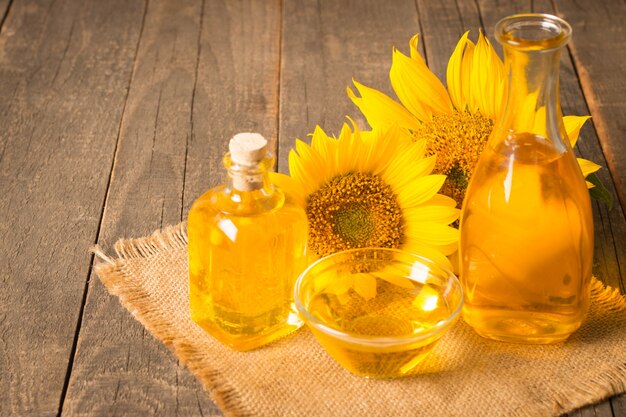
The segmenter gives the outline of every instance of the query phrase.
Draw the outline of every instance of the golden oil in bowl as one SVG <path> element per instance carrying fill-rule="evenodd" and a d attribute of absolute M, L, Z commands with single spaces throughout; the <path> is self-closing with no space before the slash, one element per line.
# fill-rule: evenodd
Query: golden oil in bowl
<path fill-rule="evenodd" d="M 377 378 L 394 378 L 412 375 L 420 371 L 417 365 L 426 357 L 436 343 L 457 319 L 462 302 L 462 292 L 459 282 L 453 274 L 429 260 L 410 253 L 392 249 L 370 249 L 350 250 L 333 254 L 314 263 L 300 277 L 296 285 L 296 304 L 303 318 L 316 337 L 328 352 L 338 363 L 351 372 L 358 375 Z"/>

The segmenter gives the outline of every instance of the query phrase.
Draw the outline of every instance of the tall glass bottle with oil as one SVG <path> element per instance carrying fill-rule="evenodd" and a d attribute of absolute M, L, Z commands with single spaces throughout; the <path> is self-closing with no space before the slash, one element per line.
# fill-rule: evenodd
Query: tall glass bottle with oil
<path fill-rule="evenodd" d="M 593 250 L 593 230 L 591 206 L 586 184 L 568 141 L 562 120 L 559 98 L 559 62 L 561 50 L 571 37 L 571 27 L 560 18 L 548 15 L 530 14 L 510 16 L 496 25 L 496 37 L 503 46 L 508 80 L 507 102 L 502 118 L 497 121 L 487 146 L 477 165 L 464 200 L 461 222 L 461 278 L 466 296 L 463 314 L 465 321 L 484 337 L 505 341 L 527 343 L 551 343 L 564 340 L 580 326 L 588 308 Z"/>

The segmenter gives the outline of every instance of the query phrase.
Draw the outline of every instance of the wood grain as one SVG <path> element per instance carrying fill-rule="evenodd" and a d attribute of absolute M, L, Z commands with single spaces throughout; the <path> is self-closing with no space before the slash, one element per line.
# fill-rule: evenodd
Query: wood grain
<path fill-rule="evenodd" d="M 605 401 L 599 404 L 589 405 L 573 412 L 568 415 L 574 417 L 613 417 L 613 411 L 611 407 L 611 403 L 609 401 Z"/>
<path fill-rule="evenodd" d="M 188 144 L 185 184 L 183 196 L 183 215 L 185 219 L 191 205 L 203 192 L 227 179 L 221 159 L 228 148 L 228 142 L 236 133 L 250 131 L 261 133 L 270 141 L 270 148 L 276 153 L 278 128 L 281 22 L 281 0 L 270 0 L 259 2 L 254 0 L 222 1 L 206 1 L 204 28 L 201 40 L 201 52 L 198 64 L 197 87 L 195 91 L 195 105 L 192 113 L 193 131 Z"/>
<path fill-rule="evenodd" d="M 275 135 L 278 97 L 278 50 L 280 7 L 279 2 L 213 1 L 204 3 L 192 0 L 174 2 L 151 0 L 148 8 L 121 130 L 109 195 L 107 199 L 99 243 L 106 248 L 122 236 L 141 236 L 169 224 L 177 223 L 187 214 L 187 206 L 204 191 L 224 178 L 220 162 L 228 139 L 239 130 L 262 130 L 269 137 Z M 158 415 L 204 416 L 220 414 L 192 375 L 180 366 L 164 346 L 149 335 L 115 299 L 109 295 L 97 279 L 92 277 L 74 366 L 63 415 Z"/>
<path fill-rule="evenodd" d="M 88 249 L 93 243 L 97 232 L 122 110 L 143 12 L 142 7 L 122 1 L 21 1 L 14 1 L 0 34 L 0 145 L 0 372 L 0 416 L 46 416 L 58 413 L 91 260 Z"/>
<path fill-rule="evenodd" d="M 462 35 L 469 30 L 472 39 L 477 39 L 478 31 L 481 27 L 480 18 L 476 4 L 472 1 L 440 1 L 416 0 L 419 10 L 423 17 L 422 21 L 423 37 L 422 35 L 425 51 L 425 56 L 429 69 L 446 85 L 446 70 L 449 58 Z"/>
<path fill-rule="evenodd" d="M 105 245 L 121 236 L 144 235 L 166 224 L 179 222 L 180 218 L 187 136 L 191 134 L 189 117 L 194 86 L 202 8 L 202 3 L 194 1 L 176 2 L 151 1 L 146 11 L 129 93 L 123 115 L 113 173 L 98 243 Z M 179 367 L 166 348 L 152 337 L 106 291 L 96 277 L 92 275 L 70 383 L 62 415 L 143 415 L 161 413 L 165 415 L 208 415 L 214 407 L 203 392 L 199 383 L 185 370 Z"/>
<path fill-rule="evenodd" d="M 558 13 L 575 27 L 570 52 L 562 57 L 561 94 L 564 114 L 592 114 L 595 120 L 583 129 L 576 153 L 606 166 L 598 175 L 619 200 L 614 210 L 594 205 L 596 236 L 594 272 L 604 281 L 626 293 L 625 157 L 623 141 L 624 47 L 625 3 L 616 1 L 534 0 L 503 2 L 496 0 L 396 0 L 387 2 L 343 0 L 176 0 L 0 0 L 0 165 L 0 416 L 81 415 L 220 415 L 193 376 L 110 296 L 92 273 L 88 249 L 95 241 L 108 250 L 117 238 L 144 235 L 185 218 L 191 204 L 203 191 L 225 180 L 221 160 L 229 137 L 241 130 L 259 131 L 271 139 L 280 171 L 287 172 L 287 155 L 297 137 L 305 140 L 317 123 L 329 133 L 337 133 L 348 114 L 363 128 L 366 123 L 344 93 L 352 78 L 392 95 L 388 75 L 393 45 L 407 53 L 410 36 L 421 31 L 420 46 L 432 70 L 443 79 L 450 54 L 464 30 L 471 29 L 473 40 L 481 26 L 490 37 L 495 22 L 506 15 L 528 11 Z M 626 394 L 573 412 L 570 416 L 626 417 Z"/>
<path fill-rule="evenodd" d="M 345 116 L 350 115 L 363 129 L 367 126 L 359 111 L 350 101 L 345 91 L 347 86 L 352 85 L 352 77 L 364 84 L 392 95 L 388 74 L 391 64 L 391 54 L 393 45 L 408 51 L 409 38 L 420 30 L 415 4 L 408 0 L 398 0 L 383 2 L 372 0 L 355 2 L 345 1 L 286 0 L 284 5 L 283 22 L 283 36 L 281 60 L 279 170 L 287 173 L 287 157 L 296 137 L 309 142 L 308 136 L 318 124 L 329 134 L 338 134 L 343 123 L 347 121 Z"/>
<path fill-rule="evenodd" d="M 622 394 L 622 395 L 615 397 L 611 399 L 611 404 L 614 417 L 626 417 L 626 394 Z"/>
<path fill-rule="evenodd" d="M 601 0 L 584 2 L 567 0 L 554 3 L 558 14 L 570 22 L 575 35 L 570 44 L 578 75 L 609 166 L 623 210 L 626 210 L 626 154 L 623 150 L 623 136 L 626 126 L 623 116 L 626 112 L 626 103 L 624 99 L 626 84 L 623 75 L 626 71 L 626 60 L 623 52 L 626 45 L 626 29 L 623 24 L 626 19 L 626 3 L 622 2 Z"/>
<path fill-rule="evenodd" d="M 11 4 L 13 0 L 0 0 L 0 34 L 4 21 L 5 21 L 9 11 L 10 7 Z"/>

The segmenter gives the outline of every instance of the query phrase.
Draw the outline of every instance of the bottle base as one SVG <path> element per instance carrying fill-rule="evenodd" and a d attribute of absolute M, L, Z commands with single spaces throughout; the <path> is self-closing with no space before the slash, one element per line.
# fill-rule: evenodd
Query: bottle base
<path fill-rule="evenodd" d="M 289 320 L 281 325 L 268 328 L 259 333 L 246 333 L 242 332 L 236 333 L 229 332 L 212 321 L 207 319 L 202 320 L 192 317 L 193 321 L 197 324 L 207 333 L 216 339 L 221 343 L 235 350 L 242 351 L 250 351 L 275 341 L 299 329 L 303 324 L 299 317 L 294 319 L 295 314 L 290 316 Z"/>
<path fill-rule="evenodd" d="M 477 313 L 463 312 L 464 321 L 469 325 L 482 337 L 493 340 L 511 343 L 528 344 L 553 344 L 563 342 L 575 331 L 580 327 L 581 321 L 551 313 L 525 312 L 516 312 L 496 310 L 488 312 L 482 310 Z"/>

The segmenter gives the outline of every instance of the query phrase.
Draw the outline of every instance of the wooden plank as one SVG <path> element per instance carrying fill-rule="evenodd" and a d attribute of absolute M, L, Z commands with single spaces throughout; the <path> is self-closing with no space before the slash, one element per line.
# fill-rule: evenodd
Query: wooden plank
<path fill-rule="evenodd" d="M 9 11 L 9 9 L 13 0 L 0 0 L 0 33 Z"/>
<path fill-rule="evenodd" d="M 80 2 L 64 0 L 18 0 L 13 4 L 0 34 L 0 123 L 0 314 L 0 416 L 48 416 L 57 415 L 64 385 L 91 260 L 88 250 L 96 238 L 120 121 L 143 13 L 143 5 L 121 0 Z"/>
<path fill-rule="evenodd" d="M 218 1 L 211 0 L 206 2 L 204 30 L 200 47 L 201 51 L 193 117 L 194 132 L 188 144 L 187 163 L 183 201 L 184 219 L 193 203 L 202 193 L 227 179 L 222 163 L 222 158 L 227 149 L 230 138 L 239 132 L 252 131 L 263 134 L 270 141 L 271 149 L 276 152 L 278 124 L 281 22 L 281 0 L 270 0 L 259 2 L 247 0 L 230 1 L 226 0 Z"/>
<path fill-rule="evenodd" d="M 626 84 L 614 74 L 608 75 L 611 70 L 619 73 L 625 59 L 624 52 L 616 43 L 615 48 L 605 48 L 603 44 L 596 49 L 595 44 L 590 44 L 586 38 L 590 33 L 588 26 L 593 27 L 597 34 L 604 33 L 602 28 L 606 25 L 606 9 L 601 5 L 589 7 L 589 14 L 582 13 L 576 4 L 566 3 L 562 6 L 559 2 L 557 10 L 552 9 L 551 14 L 557 12 L 569 21 L 573 28 L 573 37 L 570 43 L 573 58 L 567 57 L 567 71 L 563 78 L 568 80 L 568 88 L 562 87 L 562 103 L 564 111 L 584 111 L 592 116 L 594 131 L 587 127 L 581 133 L 581 139 L 577 147 L 581 155 L 606 167 L 597 174 L 612 194 L 617 197 L 614 209 L 609 211 L 604 205 L 598 205 L 594 219 L 596 229 L 600 228 L 603 232 L 600 236 L 596 232 L 596 273 L 610 285 L 618 287 L 626 295 L 626 232 L 625 209 L 626 178 L 623 167 L 626 162 L 626 151 L 622 140 L 623 130 L 619 125 L 623 112 L 626 108 L 621 97 L 626 91 Z M 595 61 L 589 68 L 592 72 L 587 71 L 577 54 L 587 60 Z M 615 14 L 626 13 L 626 9 L 615 2 Z M 595 7 L 605 11 L 600 14 Z M 568 97 L 572 93 L 576 97 Z"/>
<path fill-rule="evenodd" d="M 409 0 L 398 0 L 383 2 L 371 0 L 357 2 L 343 1 L 286 0 L 284 5 L 280 92 L 280 132 L 278 169 L 287 173 L 287 157 L 296 137 L 309 142 L 307 134 L 311 133 L 318 123 L 328 134 L 338 134 L 348 114 L 363 128 L 367 126 L 364 119 L 345 93 L 346 87 L 352 84 L 352 77 L 364 84 L 392 95 L 388 74 L 391 63 L 391 52 L 394 45 L 406 51 L 410 37 L 419 31 L 419 26 L 415 4 Z"/>
<path fill-rule="evenodd" d="M 446 85 L 446 70 L 449 58 L 464 32 L 470 30 L 471 38 L 477 39 L 478 31 L 481 27 L 480 17 L 475 1 L 440 1 L 416 0 L 422 18 L 421 20 L 426 58 L 429 68 Z"/>
<path fill-rule="evenodd" d="M 622 394 L 622 395 L 614 397 L 609 401 L 611 401 L 611 405 L 614 417 L 626 417 L 626 394 Z"/>
<path fill-rule="evenodd" d="M 572 26 L 575 36 L 570 44 L 579 78 L 603 148 L 617 189 L 617 194 L 624 210 L 626 207 L 626 151 L 623 141 L 623 133 L 626 126 L 623 122 L 623 116 L 626 111 L 626 103 L 623 98 L 626 91 L 626 82 L 623 78 L 624 66 L 626 59 L 626 29 L 623 23 L 626 18 L 626 2 L 602 0 L 591 2 L 565 1 L 554 2 L 559 15 L 569 21 Z"/>
<path fill-rule="evenodd" d="M 605 401 L 602 403 L 589 405 L 568 414 L 569 417 L 614 417 L 610 401 Z"/>
<path fill-rule="evenodd" d="M 260 130 L 269 137 L 275 135 L 277 118 L 280 2 L 218 1 L 186 1 L 151 0 L 148 9 L 120 134 L 120 140 L 99 243 L 107 249 L 120 237 L 145 235 L 160 227 L 178 222 L 185 217 L 190 203 L 207 189 L 224 179 L 221 161 L 228 139 L 239 130 Z M 149 335 L 115 299 L 109 295 L 97 279 L 92 277 L 76 358 L 63 415 L 169 415 L 200 416 L 217 415 L 219 411 L 189 372 L 181 367 L 164 346 Z"/>

